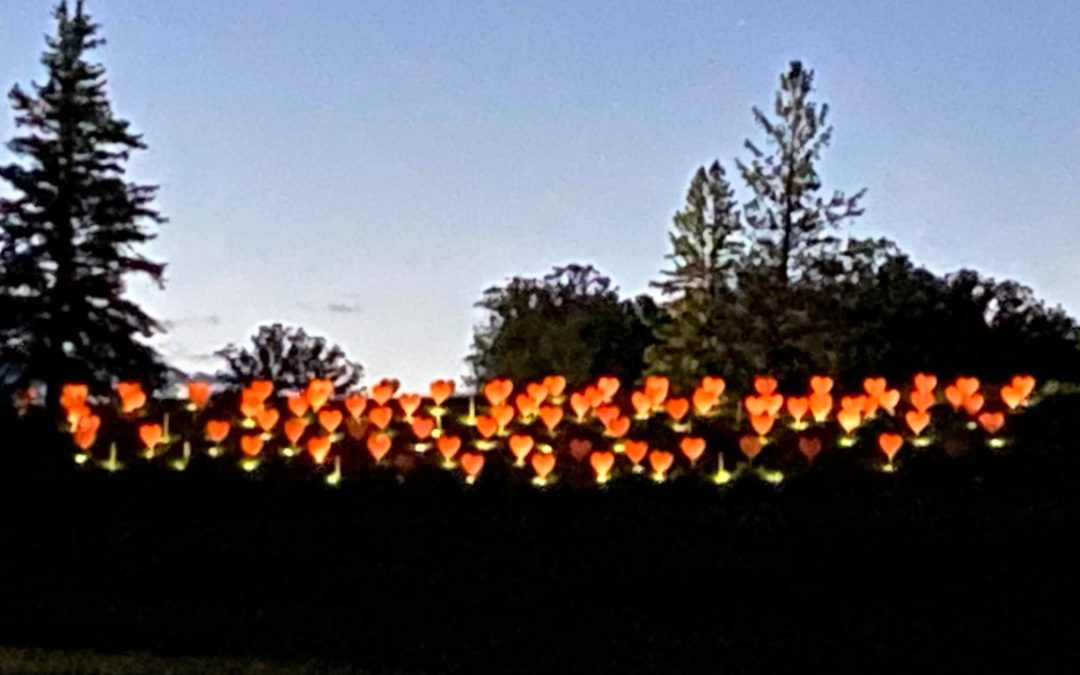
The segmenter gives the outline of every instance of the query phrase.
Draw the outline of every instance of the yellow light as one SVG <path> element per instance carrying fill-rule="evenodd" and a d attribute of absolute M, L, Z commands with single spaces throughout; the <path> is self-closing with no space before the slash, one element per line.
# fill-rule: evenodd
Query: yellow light
<path fill-rule="evenodd" d="M 255 428 L 256 424 L 255 420 L 251 418 L 246 418 L 241 422 L 241 426 L 248 429 Z"/>
<path fill-rule="evenodd" d="M 444 459 L 440 466 L 444 469 L 449 470 L 456 469 L 457 463 L 452 460 L 448 459 Z"/>
<path fill-rule="evenodd" d="M 239 464 L 242 469 L 246 472 L 252 472 L 258 468 L 261 462 L 258 458 L 242 458 Z"/>
<path fill-rule="evenodd" d="M 418 442 L 413 445 L 414 451 L 420 454 L 424 453 L 432 446 L 428 443 Z"/>
<path fill-rule="evenodd" d="M 601 485 L 605 484 L 609 481 L 610 477 L 608 473 L 605 473 L 597 475 L 596 480 L 597 484 Z"/>
<path fill-rule="evenodd" d="M 790 425 L 793 430 L 799 431 L 804 430 L 808 428 L 808 423 L 800 420 L 801 421 L 795 421 Z"/>
<path fill-rule="evenodd" d="M 784 476 L 782 472 L 778 470 L 771 471 L 763 469 L 758 469 L 759 476 L 765 481 L 771 484 L 775 485 L 780 483 L 784 480 Z"/>
<path fill-rule="evenodd" d="M 117 458 L 117 447 L 114 442 L 110 447 L 110 453 L 108 459 L 101 463 L 102 468 L 111 472 L 115 472 L 123 468 L 123 463 L 119 462 Z"/>
<path fill-rule="evenodd" d="M 881 466 L 881 471 L 885 473 L 895 473 L 895 466 L 890 462 Z"/>
<path fill-rule="evenodd" d="M 497 445 L 496 441 L 486 440 L 477 440 L 474 444 L 477 449 L 483 451 L 488 451 L 496 447 Z"/>
<path fill-rule="evenodd" d="M 285 447 L 281 447 L 279 450 L 279 454 L 283 457 L 287 458 L 291 458 L 296 456 L 300 453 L 300 449 L 296 447 L 290 446 Z"/>
<path fill-rule="evenodd" d="M 88 454 L 80 452 L 74 455 L 74 460 L 76 464 L 81 465 L 85 464 L 90 458 Z"/>
<path fill-rule="evenodd" d="M 215 445 L 208 448 L 206 453 L 212 458 L 217 458 L 222 456 L 225 450 L 220 446 Z"/>
<path fill-rule="evenodd" d="M 538 487 L 542 487 L 547 486 L 548 482 L 546 478 L 537 476 L 532 479 L 532 484 Z"/>
<path fill-rule="evenodd" d="M 326 476 L 325 480 L 328 486 L 337 486 L 341 481 L 342 476 L 340 462 L 340 456 L 335 456 L 334 461 L 334 470 Z"/>
<path fill-rule="evenodd" d="M 1005 447 L 1008 443 L 1007 439 L 1001 438 L 991 438 L 987 440 L 987 445 L 993 448 L 1001 448 Z"/>
<path fill-rule="evenodd" d="M 466 484 L 471 485 L 475 483 L 476 477 L 477 476 L 470 475 L 465 477 L 465 480 Z"/>
<path fill-rule="evenodd" d="M 974 421 L 968 421 L 965 426 L 967 429 L 971 430 L 975 430 L 978 426 L 976 422 Z"/>
<path fill-rule="evenodd" d="M 657 483 L 663 483 L 665 480 L 665 475 L 658 472 L 654 472 L 651 476 L 652 480 Z"/>
<path fill-rule="evenodd" d="M 920 447 L 928 447 L 931 443 L 931 438 L 929 437 L 920 436 L 912 440 L 911 443 L 913 446 Z"/>
<path fill-rule="evenodd" d="M 723 485 L 731 481 L 732 477 L 732 474 L 724 469 L 720 469 L 717 473 L 713 475 L 713 481 L 718 485 Z"/>
<path fill-rule="evenodd" d="M 853 447 L 856 443 L 856 439 L 854 436 L 846 435 L 840 437 L 837 442 L 839 446 L 847 448 Z"/>

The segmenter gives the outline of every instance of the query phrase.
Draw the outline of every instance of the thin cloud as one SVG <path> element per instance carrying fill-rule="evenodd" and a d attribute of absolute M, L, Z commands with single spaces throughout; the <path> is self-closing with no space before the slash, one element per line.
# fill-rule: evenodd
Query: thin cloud
<path fill-rule="evenodd" d="M 179 327 L 200 326 L 219 326 L 222 320 L 220 316 L 216 314 L 210 314 L 208 315 L 191 315 L 174 319 L 167 319 L 160 322 L 168 331 Z"/>

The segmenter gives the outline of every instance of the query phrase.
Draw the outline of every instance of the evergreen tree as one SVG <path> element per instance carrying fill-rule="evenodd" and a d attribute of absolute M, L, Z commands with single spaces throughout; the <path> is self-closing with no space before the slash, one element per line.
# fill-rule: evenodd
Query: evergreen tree
<path fill-rule="evenodd" d="M 670 235 L 671 251 L 666 257 L 673 267 L 662 272 L 666 279 L 652 283 L 665 297 L 670 320 L 658 327 L 656 344 L 648 349 L 646 359 L 650 370 L 668 375 L 677 385 L 685 387 L 704 374 L 736 375 L 731 370 L 739 360 L 734 353 L 740 338 L 734 332 L 734 299 L 738 267 L 744 255 L 741 223 L 732 190 L 718 161 L 707 169 L 700 167 L 692 179 L 687 195 L 685 207 L 674 216 Z"/>
<path fill-rule="evenodd" d="M 104 44 L 80 0 L 72 13 L 64 1 L 55 10 L 57 29 L 41 59 L 49 74 L 44 85 L 33 84 L 29 93 L 16 85 L 10 92 L 18 134 L 7 146 L 21 162 L 0 167 L 0 176 L 12 187 L 15 196 L 0 200 L 0 294 L 3 304 L 0 344 L 5 359 L 20 364 L 22 378 L 45 381 L 51 408 L 54 412 L 60 383 L 69 380 L 85 381 L 102 390 L 116 378 L 132 378 L 155 384 L 165 372 L 157 352 L 140 340 L 161 331 L 161 325 L 125 296 L 128 275 L 143 274 L 161 285 L 164 265 L 146 259 L 136 248 L 152 238 L 155 226 L 165 221 L 152 206 L 157 188 L 125 181 L 125 167 L 130 153 L 146 146 L 110 108 L 103 66 L 87 61 L 87 53 Z"/>
<path fill-rule="evenodd" d="M 360 364 L 350 361 L 341 347 L 329 344 L 324 337 L 309 335 L 303 328 L 285 327 L 281 323 L 268 326 L 261 326 L 251 340 L 251 349 L 230 345 L 216 353 L 227 362 L 227 370 L 219 374 L 223 380 L 239 385 L 245 385 L 256 379 L 266 379 L 274 382 L 278 388 L 302 390 L 312 378 L 330 379 L 338 391 L 344 391 L 356 384 L 362 377 L 363 369 Z"/>
<path fill-rule="evenodd" d="M 815 263 L 828 256 L 838 241 L 831 233 L 843 222 L 863 213 L 858 204 L 866 189 L 848 197 L 837 190 L 828 200 L 821 196 L 822 185 L 816 166 L 822 150 L 830 144 L 833 128 L 826 124 L 828 104 L 818 105 L 808 99 L 813 87 L 813 71 L 805 69 L 800 61 L 792 61 L 787 73 L 781 75 L 780 86 L 775 99 L 775 120 L 770 120 L 758 107 L 753 109 L 756 121 L 765 133 L 771 152 L 767 153 L 748 139 L 744 144 L 752 155 L 751 164 L 737 163 L 742 175 L 755 197 L 745 207 L 745 220 L 755 232 L 761 263 L 774 269 L 780 286 L 788 286 L 792 278 L 812 269 Z"/>

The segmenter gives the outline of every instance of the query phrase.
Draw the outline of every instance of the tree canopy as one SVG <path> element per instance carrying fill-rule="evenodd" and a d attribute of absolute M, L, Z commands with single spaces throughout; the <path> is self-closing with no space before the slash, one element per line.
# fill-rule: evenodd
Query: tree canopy
<path fill-rule="evenodd" d="M 280 389 L 303 389 L 312 378 L 330 379 L 338 391 L 343 391 L 359 382 L 363 374 L 363 366 L 348 359 L 341 346 L 329 344 L 325 337 L 309 335 L 303 328 L 277 324 L 261 326 L 252 338 L 250 348 L 231 344 L 216 353 L 228 363 L 226 369 L 220 373 L 221 379 L 241 386 L 255 380 L 270 380 Z"/>

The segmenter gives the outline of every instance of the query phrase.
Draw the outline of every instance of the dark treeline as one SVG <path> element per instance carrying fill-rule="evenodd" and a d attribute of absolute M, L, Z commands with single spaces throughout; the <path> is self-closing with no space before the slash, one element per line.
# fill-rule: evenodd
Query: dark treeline
<path fill-rule="evenodd" d="M 684 385 L 707 373 L 738 381 L 766 371 L 792 383 L 822 370 L 849 380 L 872 374 L 899 376 L 926 369 L 947 377 L 962 372 L 996 380 L 1023 370 L 1043 379 L 1080 380 L 1075 322 L 1060 309 L 1045 306 L 1022 284 L 992 280 L 968 269 L 940 277 L 917 265 L 891 241 L 852 238 L 847 229 L 862 213 L 862 190 L 849 194 L 825 189 L 817 166 L 832 137 L 827 106 L 813 101 L 813 72 L 794 61 L 782 75 L 772 111 L 752 110 L 763 140 L 745 142 L 746 157 L 734 163 L 749 200 L 741 204 L 720 161 L 697 169 L 671 228 L 668 264 L 654 284 L 659 297 L 622 298 L 612 281 L 590 264 L 566 263 L 540 279 L 516 278 L 484 292 L 478 305 L 486 311 L 467 359 L 474 380 L 502 376 L 525 380 L 562 372 L 574 386 L 608 373 L 632 382 L 651 372 L 662 372 Z M 55 11 L 56 29 L 41 59 L 47 74 L 44 83 L 10 90 L 18 134 L 6 146 L 17 160 L 0 167 L 8 195 L 0 199 L 0 384 L 6 392 L 42 383 L 54 410 L 59 382 L 82 381 L 102 393 L 124 378 L 159 387 L 180 375 L 145 341 L 165 328 L 125 295 L 130 278 L 142 275 L 161 284 L 165 266 L 139 253 L 165 219 L 154 209 L 155 187 L 126 180 L 129 155 L 147 147 L 126 121 L 116 118 L 106 95 L 105 68 L 88 57 L 103 41 L 81 3 L 61 2 Z M 298 328 L 276 325 L 260 328 L 249 347 L 230 345 L 217 353 L 226 364 L 219 377 L 227 383 L 267 377 L 288 388 L 315 376 L 332 378 L 342 389 L 358 383 L 364 370 L 339 348 Z"/>

